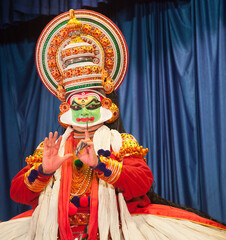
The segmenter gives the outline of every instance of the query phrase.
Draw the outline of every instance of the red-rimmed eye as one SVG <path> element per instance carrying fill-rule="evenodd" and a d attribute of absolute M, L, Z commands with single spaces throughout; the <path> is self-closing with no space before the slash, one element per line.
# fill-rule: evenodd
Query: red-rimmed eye
<path fill-rule="evenodd" d="M 87 107 L 87 109 L 92 110 L 99 108 L 101 106 L 100 102 L 99 104 L 92 104 Z"/>
<path fill-rule="evenodd" d="M 79 106 L 77 105 L 73 105 L 72 103 L 71 108 L 72 109 L 76 111 L 83 109 Z"/>

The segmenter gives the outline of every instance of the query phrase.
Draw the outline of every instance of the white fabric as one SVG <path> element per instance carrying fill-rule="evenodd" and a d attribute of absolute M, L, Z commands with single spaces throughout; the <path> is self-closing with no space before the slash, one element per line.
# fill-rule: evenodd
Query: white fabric
<path fill-rule="evenodd" d="M 105 181 L 99 180 L 98 199 L 99 204 L 98 205 L 98 222 L 100 239 L 103 240 L 107 240 L 108 238 L 110 227 L 110 222 L 109 209 L 110 211 L 109 204 L 110 198 L 107 189 L 107 184 Z"/>
<path fill-rule="evenodd" d="M 142 234 L 142 232 L 138 229 L 136 224 L 135 221 L 133 221 L 132 217 L 129 212 L 125 201 L 122 193 L 119 193 L 118 196 L 120 210 L 120 214 L 122 226 L 122 230 L 124 235 L 125 240 L 135 240 L 140 239 L 138 240 L 143 240 L 145 239 Z"/>
<path fill-rule="evenodd" d="M 55 180 L 53 185 L 51 180 L 50 182 L 40 195 L 39 199 L 39 203 L 31 217 L 27 217 L 13 220 L 0 224 L 0 240 L 11 240 L 15 239 L 32 240 L 56 240 L 58 232 L 58 224 L 57 220 L 58 212 L 58 200 L 60 184 L 61 174 L 61 168 L 59 168 L 54 175 Z M 68 128 L 62 138 L 61 145 L 59 151 L 59 155 L 62 156 L 64 155 L 64 147 L 66 141 L 73 129 Z M 13 229 L 8 235 L 10 228 Z"/>
<path fill-rule="evenodd" d="M 132 216 L 129 212 L 122 193 L 118 194 L 120 217 L 122 225 L 122 237 L 120 234 L 118 220 L 119 216 L 117 206 L 115 191 L 113 186 L 100 179 L 99 184 L 98 199 L 99 197 L 98 221 L 100 236 L 100 240 L 106 240 L 110 229 L 112 240 L 138 240 L 185 240 L 187 239 L 192 240 L 196 239 L 199 240 L 204 239 L 213 240 L 211 239 L 220 240 L 226 239 L 226 231 L 209 227 L 207 227 L 188 221 L 173 219 L 150 215 L 144 215 Z M 98 129 L 94 135 L 94 147 L 96 152 L 100 149 L 109 150 L 111 146 L 114 151 L 118 152 L 122 144 L 121 135 L 115 130 L 111 130 L 105 126 Z"/>
<path fill-rule="evenodd" d="M 115 152 L 119 152 L 119 151 L 122 146 L 122 140 L 121 135 L 118 131 L 114 130 L 111 130 L 111 142 L 112 150 Z"/>
<path fill-rule="evenodd" d="M 137 239 L 156 240 L 204 240 L 226 240 L 226 231 L 205 226 L 198 224 L 185 220 L 181 220 L 151 215 L 135 215 L 130 217 L 142 234 L 142 238 L 137 238 Z M 29 229 L 30 217 L 12 220 L 7 222 L 0 223 L 0 240 L 24 240 Z M 125 234 L 125 230 L 123 232 L 125 239 L 136 239 L 129 235 L 130 233 Z M 49 240 L 51 238 L 45 238 L 45 240 Z M 118 238 L 119 240 L 124 238 Z M 126 238 L 127 235 L 129 238 Z"/>
<path fill-rule="evenodd" d="M 188 221 L 150 215 L 141 215 L 131 216 L 128 209 L 122 193 L 119 193 L 119 203 L 122 228 L 122 234 L 119 229 L 119 216 L 117 208 L 116 196 L 114 187 L 100 179 L 98 193 L 99 199 L 98 222 L 101 240 L 107 239 L 109 229 L 113 240 L 169 240 L 222 240 L 226 240 L 226 231 L 205 226 Z M 27 217 L 13 220 L 6 222 L 0 223 L 0 240 L 57 240 L 58 225 L 57 221 L 59 186 L 60 188 L 61 169 L 58 169 L 54 175 L 56 179 L 52 188 L 52 183 L 49 184 L 40 196 L 38 206 L 31 217 Z M 94 133 L 94 145 L 96 152 L 100 149 L 109 150 L 111 146 L 114 151 L 118 152 L 122 144 L 121 134 L 114 130 L 111 130 L 104 125 Z M 59 155 L 63 156 L 65 143 L 70 134 L 72 129 L 68 128 L 63 137 L 60 148 Z"/>
<path fill-rule="evenodd" d="M 135 239 L 144 240 L 190 240 L 196 239 L 194 240 L 226 240 L 226 231 L 211 227 L 201 225 L 187 220 L 183 220 L 164 217 L 147 214 L 143 214 L 131 216 L 128 210 L 124 199 L 122 193 L 119 193 L 119 199 L 120 213 L 122 225 L 123 233 L 126 240 L 131 240 Z"/>
<path fill-rule="evenodd" d="M 100 179 L 99 181 L 98 198 L 99 205 L 98 206 L 98 220 L 100 239 L 103 240 L 108 240 L 109 230 L 113 240 L 120 240 L 119 221 L 119 217 L 117 207 L 117 202 L 115 192 L 115 190 L 113 186 Z M 96 131 L 93 138 L 94 146 L 96 153 L 97 153 L 99 149 L 108 150 L 112 147 L 113 151 L 118 151 L 122 145 L 122 141 L 121 134 L 115 130 L 111 130 L 104 125 Z"/>
<path fill-rule="evenodd" d="M 3 240 L 22 240 L 26 239 L 26 236 L 29 229 L 31 217 L 26 217 L 28 218 L 21 218 L 5 222 L 0 223 L 0 239 Z"/>
<path fill-rule="evenodd" d="M 162 240 L 191 240 L 195 239 L 196 240 L 225 240 L 226 238 L 226 231 L 211 227 L 205 226 L 186 220 L 182 220 L 164 217 L 151 215 L 147 215 L 143 214 L 144 215 L 136 215 L 131 217 L 136 224 L 137 228 L 141 231 L 145 238 L 143 239 Z"/>

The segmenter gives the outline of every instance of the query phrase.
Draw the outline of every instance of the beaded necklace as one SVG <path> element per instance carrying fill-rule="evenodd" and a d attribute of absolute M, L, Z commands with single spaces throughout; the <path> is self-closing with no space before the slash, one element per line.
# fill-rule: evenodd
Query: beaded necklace
<path fill-rule="evenodd" d="M 88 166 L 84 164 L 83 165 L 80 169 L 77 169 L 73 163 L 72 183 L 71 186 L 71 197 L 76 196 L 81 196 L 86 193 L 87 194 L 89 194 L 91 191 L 91 185 L 92 173 L 92 169 Z"/>
<path fill-rule="evenodd" d="M 80 197 L 85 194 L 90 194 L 91 190 L 92 170 L 88 165 L 84 164 L 79 168 L 75 166 L 74 161 L 78 159 L 74 154 L 72 164 L 72 174 L 71 193 L 71 197 L 69 198 L 74 198 L 72 197 L 76 196 Z M 80 140 L 76 137 L 77 133 L 74 133 L 74 147 L 75 149 L 77 145 Z"/>

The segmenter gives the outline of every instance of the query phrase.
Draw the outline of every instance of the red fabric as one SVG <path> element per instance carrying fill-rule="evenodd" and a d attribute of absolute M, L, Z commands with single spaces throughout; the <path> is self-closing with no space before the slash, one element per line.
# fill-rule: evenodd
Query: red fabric
<path fill-rule="evenodd" d="M 68 216 L 69 206 L 69 200 L 71 188 L 72 174 L 72 158 L 69 159 L 63 163 L 61 173 L 61 182 L 59 195 L 58 210 L 58 221 L 61 240 L 73 240 L 72 233 Z M 73 151 L 73 135 L 71 135 L 67 140 L 65 146 L 65 154 L 74 152 Z"/>
<path fill-rule="evenodd" d="M 90 214 L 89 224 L 88 235 L 89 236 L 88 240 L 96 240 L 98 225 L 98 181 L 96 176 L 94 173 L 93 177 L 91 193 Z"/>
<path fill-rule="evenodd" d="M 24 182 L 24 176 L 27 171 L 33 166 L 29 165 L 24 168 L 16 175 L 12 181 L 11 186 L 10 193 L 10 197 L 16 202 L 23 203 L 21 204 L 31 205 L 33 209 L 34 207 L 35 209 L 38 204 L 38 200 L 40 193 L 38 192 L 33 192 L 27 188 L 27 187 Z"/>
<path fill-rule="evenodd" d="M 137 198 L 131 199 L 133 200 L 128 202 L 127 200 L 127 206 L 130 213 L 132 213 L 136 211 L 138 207 L 142 208 L 150 204 L 151 202 L 149 198 L 148 199 L 147 195 L 143 195 L 143 196 Z"/>
<path fill-rule="evenodd" d="M 88 207 L 89 203 L 88 198 L 87 196 L 82 196 L 80 199 L 80 206 L 83 207 Z"/>
<path fill-rule="evenodd" d="M 152 184 L 153 180 L 153 176 L 151 171 L 143 159 L 131 157 L 126 157 L 123 161 L 123 165 L 122 172 L 118 180 L 114 185 L 115 188 L 119 188 L 123 192 L 129 211 L 134 214 L 150 214 L 181 219 L 185 219 L 206 225 L 226 229 L 226 227 L 210 220 L 198 216 L 198 215 L 179 209 L 168 206 L 155 204 L 150 204 L 150 201 L 146 195 Z M 60 234 L 62 240 L 71 240 L 73 239 L 68 217 L 69 199 L 71 188 L 72 168 L 70 159 L 62 165 L 62 174 L 59 198 L 58 218 Z M 29 170 L 31 166 L 27 166 L 16 175 L 12 182 L 11 191 L 11 197 L 14 201 L 30 205 L 34 208 L 37 206 L 38 202 L 39 193 L 35 193 L 29 190 L 24 183 L 24 174 Z M 89 240 L 96 240 L 98 224 L 98 182 L 95 176 L 92 183 L 89 229 Z M 65 145 L 65 153 L 69 153 L 73 151 L 72 143 L 74 138 L 70 136 Z M 14 219 L 20 217 L 31 216 L 32 210 L 15 217 Z"/>
<path fill-rule="evenodd" d="M 82 239 L 78 237 L 81 237 L 81 233 L 83 235 L 86 228 L 86 225 L 82 225 L 80 226 L 73 226 L 72 229 L 73 237 L 74 239 L 78 238 L 76 239 L 81 239 L 82 240 Z"/>
<path fill-rule="evenodd" d="M 73 203 L 69 203 L 69 208 L 68 212 L 69 216 L 73 216 L 77 213 L 78 209 L 78 207 L 76 207 Z"/>
<path fill-rule="evenodd" d="M 125 200 L 128 201 L 134 198 L 139 197 L 146 194 L 149 190 L 153 182 L 153 176 L 151 171 L 147 164 L 145 163 L 143 159 L 131 157 L 128 157 L 124 158 L 123 163 L 122 172 L 118 180 L 114 185 L 115 188 L 119 188 L 123 193 Z"/>
<path fill-rule="evenodd" d="M 148 214 L 160 216 L 173 218 L 180 219 L 188 220 L 205 225 L 219 228 L 224 229 L 226 230 L 226 226 L 225 226 L 221 224 L 202 217 L 201 217 L 194 213 L 186 211 L 182 209 L 176 208 L 170 206 L 158 204 L 149 204 L 149 205 L 143 208 L 137 208 L 135 212 L 131 214 Z"/>

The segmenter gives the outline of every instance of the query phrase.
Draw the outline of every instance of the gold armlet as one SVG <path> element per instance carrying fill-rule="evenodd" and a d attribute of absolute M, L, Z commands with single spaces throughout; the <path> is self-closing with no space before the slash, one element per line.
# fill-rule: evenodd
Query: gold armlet
<path fill-rule="evenodd" d="M 120 153 L 113 153 L 116 157 L 122 161 L 124 157 L 128 157 L 129 156 L 139 158 L 145 159 L 144 160 L 146 163 L 146 159 L 143 157 L 146 156 L 149 151 L 149 149 L 148 148 L 144 149 L 143 148 L 142 146 L 134 146 L 136 147 L 131 147 L 121 148 L 119 152 Z"/>
<path fill-rule="evenodd" d="M 32 168 L 25 173 L 24 178 L 24 182 L 28 189 L 32 191 L 33 192 L 41 192 L 47 185 L 50 181 L 51 180 L 51 176 L 45 177 L 47 176 L 41 177 L 38 170 L 38 167 L 41 163 L 38 164 L 35 164 Z"/>
<path fill-rule="evenodd" d="M 112 172 L 110 176 L 106 177 L 103 172 L 98 172 L 98 177 L 107 182 L 110 184 L 114 184 L 119 178 L 121 174 L 122 168 L 122 163 L 117 161 L 113 159 L 102 156 L 100 156 L 100 161 L 106 164 L 106 168 Z"/>

